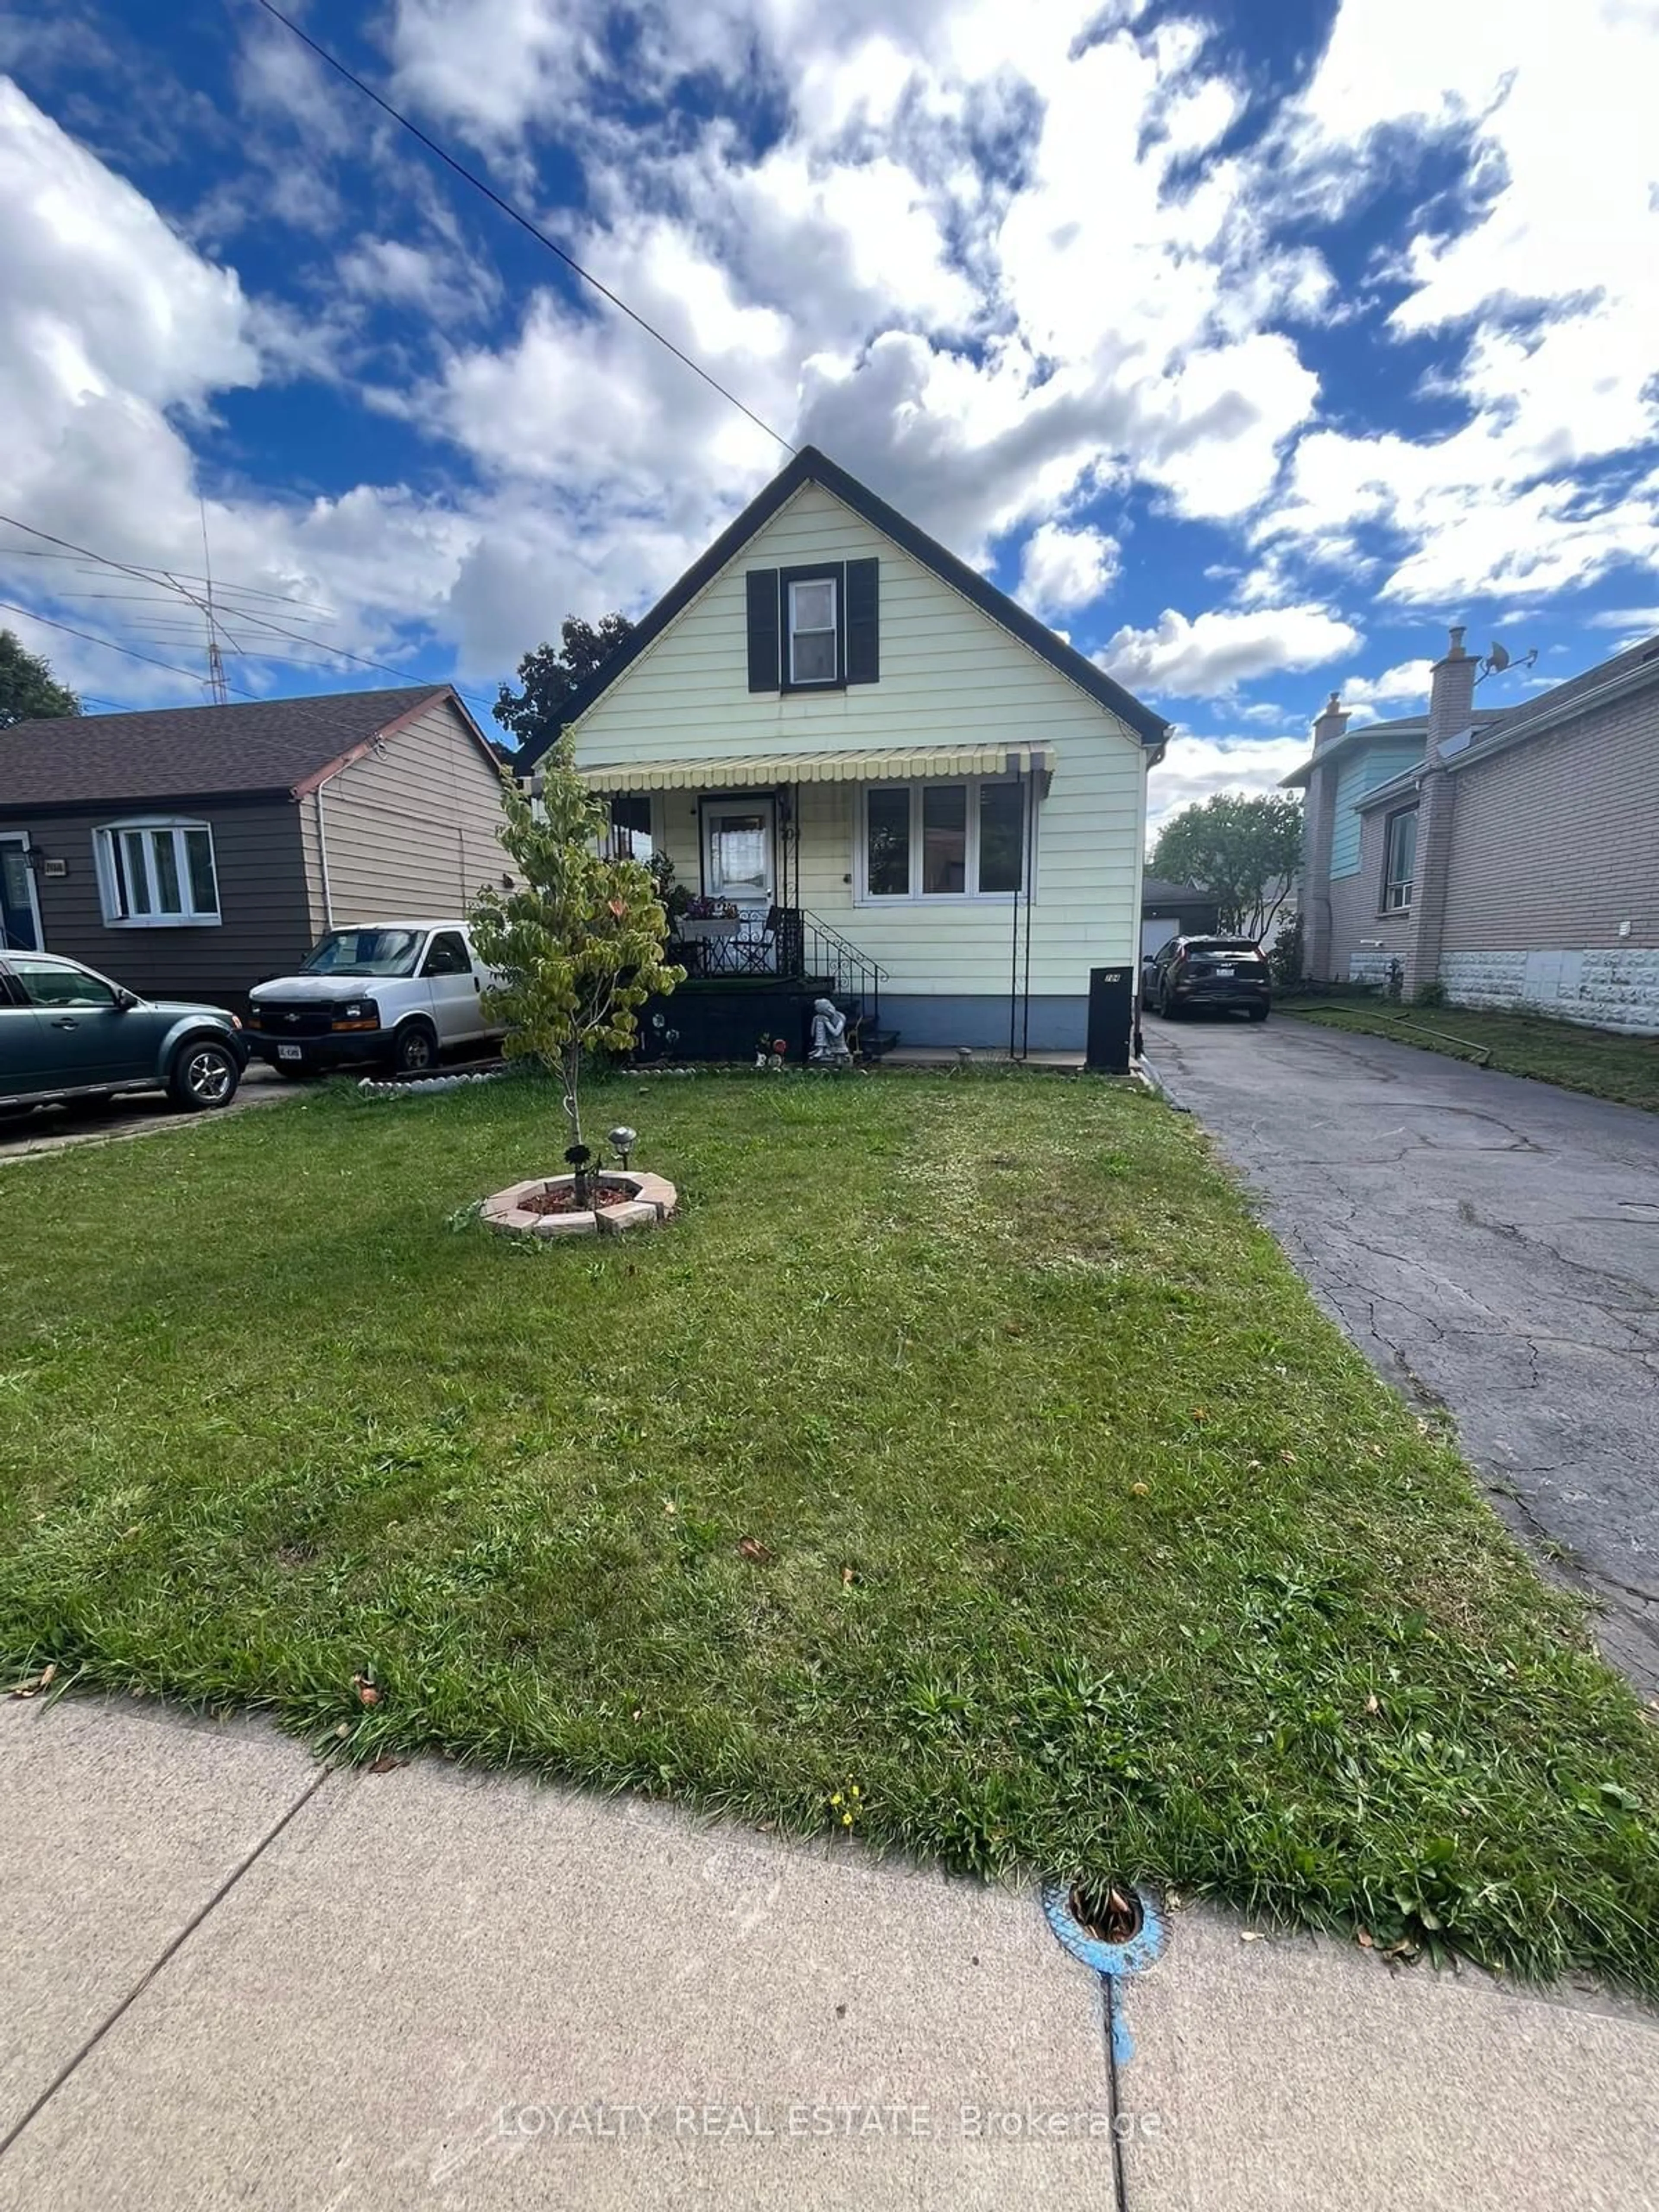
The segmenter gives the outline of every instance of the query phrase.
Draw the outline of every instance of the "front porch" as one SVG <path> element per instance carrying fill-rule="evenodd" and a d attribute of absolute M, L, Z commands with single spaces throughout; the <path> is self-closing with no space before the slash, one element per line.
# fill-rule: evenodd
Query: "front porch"
<path fill-rule="evenodd" d="M 850 1016 L 866 1057 L 900 1043 L 1004 1048 L 1015 1055 L 1072 1041 L 1046 1033 L 1047 1004 L 1031 1023 L 1032 891 L 1038 805 L 1050 775 L 1049 755 L 1042 745 L 982 743 L 581 765 L 586 781 L 608 799 L 614 848 L 647 862 L 657 872 L 671 920 L 672 955 L 688 973 L 672 1005 L 647 1010 L 647 1024 L 683 1058 L 750 1057 L 769 1022 L 794 1054 L 804 1048 L 814 998 L 830 997 Z"/>

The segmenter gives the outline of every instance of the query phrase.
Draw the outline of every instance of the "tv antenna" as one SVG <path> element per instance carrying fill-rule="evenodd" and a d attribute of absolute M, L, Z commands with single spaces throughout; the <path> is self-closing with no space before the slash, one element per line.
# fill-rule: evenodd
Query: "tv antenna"
<path fill-rule="evenodd" d="M 1476 681 L 1477 684 L 1491 675 L 1502 673 L 1513 666 L 1522 670 L 1530 669 L 1535 663 L 1538 657 L 1538 648 L 1534 647 L 1528 651 L 1516 663 L 1501 642 L 1494 641 L 1488 653 L 1480 662 Z"/>
<path fill-rule="evenodd" d="M 204 551 L 205 597 L 201 603 L 207 623 L 209 689 L 215 704 L 228 705 L 229 695 L 219 641 L 217 619 L 215 609 L 210 543 L 204 496 L 198 493 Z"/>

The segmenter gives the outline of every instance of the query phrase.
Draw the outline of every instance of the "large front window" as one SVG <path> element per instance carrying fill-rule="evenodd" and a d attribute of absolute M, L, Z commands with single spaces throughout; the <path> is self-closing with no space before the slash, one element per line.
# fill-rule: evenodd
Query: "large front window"
<path fill-rule="evenodd" d="M 937 782 L 873 787 L 865 793 L 860 892 L 866 900 L 1007 897 L 1024 890 L 1025 787 L 1016 782 L 974 779 L 959 783 Z"/>
<path fill-rule="evenodd" d="M 221 920 L 212 835 L 207 823 L 182 821 L 143 820 L 110 824 L 95 833 L 95 852 L 105 921 L 126 926 L 155 927 L 216 923 Z"/>
<path fill-rule="evenodd" d="M 1389 816 L 1386 826 L 1386 854 L 1382 904 L 1384 912 L 1408 909 L 1413 899 L 1418 816 L 1415 807 Z"/>

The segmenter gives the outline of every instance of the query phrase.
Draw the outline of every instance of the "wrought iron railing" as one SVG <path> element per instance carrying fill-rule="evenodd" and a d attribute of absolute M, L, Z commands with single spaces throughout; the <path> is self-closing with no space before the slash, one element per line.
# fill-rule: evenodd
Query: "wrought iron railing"
<path fill-rule="evenodd" d="M 834 995 L 860 999 L 865 1020 L 872 1028 L 879 1028 L 880 988 L 888 971 L 820 918 L 802 908 L 775 907 L 763 917 L 745 917 L 729 928 L 690 924 L 695 933 L 679 939 L 673 953 L 691 976 L 701 978 L 818 980 L 827 983 Z"/>

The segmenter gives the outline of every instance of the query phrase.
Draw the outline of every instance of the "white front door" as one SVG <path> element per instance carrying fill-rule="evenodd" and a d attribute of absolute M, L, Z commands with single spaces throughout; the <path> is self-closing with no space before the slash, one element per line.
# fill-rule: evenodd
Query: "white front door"
<path fill-rule="evenodd" d="M 35 884 L 28 860 L 29 844 L 27 832 L 0 830 L 0 950 L 42 951 L 46 949 Z"/>
<path fill-rule="evenodd" d="M 769 795 L 710 799 L 702 802 L 703 879 L 707 896 L 734 902 L 746 917 L 757 912 L 761 917 L 775 902 L 775 800 Z"/>

